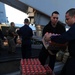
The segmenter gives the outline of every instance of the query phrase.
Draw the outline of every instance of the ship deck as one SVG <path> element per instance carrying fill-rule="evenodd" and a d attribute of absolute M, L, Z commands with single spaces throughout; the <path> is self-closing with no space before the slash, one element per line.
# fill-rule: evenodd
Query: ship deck
<path fill-rule="evenodd" d="M 0 75 L 21 75 L 20 70 L 20 60 L 22 56 L 21 53 L 21 47 L 20 46 L 16 46 L 16 54 L 8 54 L 8 47 L 4 47 L 1 51 L 0 60 Z M 41 50 L 41 45 L 32 45 L 32 49 L 33 47 L 32 52 L 32 58 L 38 58 L 38 56 Z M 54 71 L 56 74 L 57 75 L 59 74 L 64 64 L 61 62 L 56 62 L 55 64 Z M 48 58 L 46 63 L 47 65 L 48 62 Z"/>

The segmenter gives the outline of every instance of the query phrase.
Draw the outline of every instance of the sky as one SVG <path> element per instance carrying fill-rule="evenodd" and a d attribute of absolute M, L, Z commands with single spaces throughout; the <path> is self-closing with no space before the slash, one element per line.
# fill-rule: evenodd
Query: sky
<path fill-rule="evenodd" d="M 10 22 L 14 22 L 16 26 L 19 26 L 20 27 L 24 25 L 24 19 L 29 17 L 28 16 L 26 13 L 22 12 L 21 11 L 10 6 L 5 4 L 6 17 L 8 17 L 9 24 Z M 36 30 L 35 25 L 32 26 L 30 23 L 30 28 L 32 28 L 32 30 Z"/>
<path fill-rule="evenodd" d="M 7 17 L 8 17 L 9 24 L 11 22 L 19 23 L 17 24 L 23 24 L 24 19 L 28 17 L 29 16 L 25 13 L 21 12 L 21 11 L 10 6 L 5 4 L 6 16 Z"/>

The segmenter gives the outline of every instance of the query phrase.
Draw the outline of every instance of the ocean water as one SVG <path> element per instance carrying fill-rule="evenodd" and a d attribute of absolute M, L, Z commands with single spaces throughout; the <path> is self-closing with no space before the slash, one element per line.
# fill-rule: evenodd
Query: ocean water
<path fill-rule="evenodd" d="M 36 29 L 35 25 L 31 25 L 30 23 L 29 27 L 33 30 L 37 30 Z M 15 24 L 16 27 L 22 27 L 24 25 L 22 24 Z"/>
<path fill-rule="evenodd" d="M 15 24 L 15 26 L 20 27 L 24 26 L 22 25 L 24 24 Z"/>

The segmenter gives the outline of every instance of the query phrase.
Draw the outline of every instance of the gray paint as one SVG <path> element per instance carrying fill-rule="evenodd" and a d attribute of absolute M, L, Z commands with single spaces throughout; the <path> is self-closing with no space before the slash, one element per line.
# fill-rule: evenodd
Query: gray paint
<path fill-rule="evenodd" d="M 59 16 L 60 21 L 65 22 L 65 13 L 68 9 L 73 8 L 75 8 L 75 0 L 64 0 L 66 1 L 60 0 L 0 0 L 1 1 L 5 3 L 9 4 L 14 7 L 24 12 L 25 11 L 26 13 L 27 7 L 28 6 L 30 6 L 40 12 L 41 13 L 37 15 L 39 16 L 34 17 L 37 18 L 36 21 L 37 24 L 43 24 L 41 25 L 45 24 L 44 25 L 48 22 L 47 19 L 48 21 L 48 16 L 50 16 L 52 12 L 56 10 L 57 11 L 60 13 L 60 18 Z M 22 6 L 22 4 L 23 4 L 23 5 Z M 39 21 L 39 19 L 40 19 L 40 20 Z"/>
<path fill-rule="evenodd" d="M 56 10 L 59 11 L 60 15 L 60 20 L 64 22 L 65 21 L 64 17 L 65 19 L 65 13 L 68 9 L 73 8 L 75 8 L 75 0 L 64 0 L 66 1 L 62 0 L 18 0 L 30 6 L 43 13 L 49 16 L 52 12 Z"/>
<path fill-rule="evenodd" d="M 0 23 L 6 23 L 7 19 L 6 21 L 6 15 L 5 8 L 4 4 L 0 2 Z"/>
<path fill-rule="evenodd" d="M 23 3 L 22 3 L 17 0 L 0 0 L 0 1 L 13 7 L 22 11 L 27 13 L 28 6 Z"/>
<path fill-rule="evenodd" d="M 37 24 L 44 25 L 45 25 L 49 22 L 50 18 L 51 17 L 49 17 L 37 12 L 34 18 L 35 20 L 35 24 L 36 24 L 39 25 Z"/>

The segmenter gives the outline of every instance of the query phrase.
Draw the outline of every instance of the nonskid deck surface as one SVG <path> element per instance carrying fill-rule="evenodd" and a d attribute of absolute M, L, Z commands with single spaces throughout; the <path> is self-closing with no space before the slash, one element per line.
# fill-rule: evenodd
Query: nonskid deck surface
<path fill-rule="evenodd" d="M 14 55 L 14 53 L 12 54 L 13 53 L 8 53 L 8 47 L 4 47 L 1 51 L 0 49 L 0 62 L 7 61 L 15 60 L 20 59 L 21 59 L 22 55 L 21 54 L 21 46 L 16 46 L 16 51 Z M 32 45 L 32 58 L 34 58 L 38 57 L 39 54 L 41 50 L 41 46 L 37 45 Z"/>
<path fill-rule="evenodd" d="M 13 53 L 8 53 L 8 48 L 4 48 L 1 50 L 0 57 L 0 62 L 2 62 L 14 60 L 20 59 L 22 57 L 21 54 L 21 49 L 22 48 L 18 47 L 16 48 L 16 52 L 12 54 Z"/>
<path fill-rule="evenodd" d="M 20 60 L 22 56 L 21 53 L 21 48 L 22 47 L 18 46 L 16 48 L 16 54 L 9 54 L 8 52 L 8 48 L 3 48 L 5 49 L 1 50 L 0 61 L 0 75 L 21 75 L 20 68 Z M 37 44 L 35 47 L 33 44 L 32 54 L 32 58 L 37 58 L 40 52 L 41 46 L 38 47 Z M 56 62 L 54 70 L 57 75 L 62 68 L 63 66 L 63 63 L 60 62 Z M 38 48 L 39 48 L 39 49 L 38 50 Z M 47 61 L 48 63 L 48 60 Z"/>
<path fill-rule="evenodd" d="M 6 62 L 6 65 L 5 66 L 3 66 L 4 68 L 1 69 L 4 69 L 4 73 L 3 70 L 2 70 L 2 72 L 0 73 L 0 75 L 21 75 L 20 64 L 19 63 L 20 61 L 12 61 L 12 63 L 10 62 L 9 63 Z M 55 68 L 54 68 L 54 71 L 56 75 L 59 75 L 60 72 L 63 66 L 63 64 L 61 62 L 56 62 Z M 8 69 L 6 69 L 7 68 L 7 66 L 11 66 Z M 6 65 L 8 65 L 6 66 Z"/>
<path fill-rule="evenodd" d="M 21 46 L 16 46 L 16 52 L 17 53 L 13 54 L 8 53 L 8 47 L 4 47 L 1 51 L 0 49 L 0 75 L 3 75 L 8 74 L 6 75 L 10 74 L 9 75 L 13 74 L 14 75 L 18 73 L 20 73 L 16 71 L 20 71 L 20 59 L 22 58 L 21 51 Z M 39 48 L 37 44 L 35 47 L 33 44 L 32 48 L 33 46 L 32 53 L 32 58 L 37 58 L 39 54 L 41 47 L 40 49 L 40 45 Z"/>

